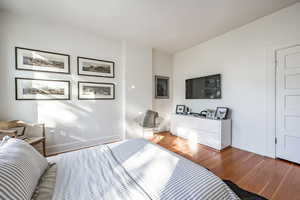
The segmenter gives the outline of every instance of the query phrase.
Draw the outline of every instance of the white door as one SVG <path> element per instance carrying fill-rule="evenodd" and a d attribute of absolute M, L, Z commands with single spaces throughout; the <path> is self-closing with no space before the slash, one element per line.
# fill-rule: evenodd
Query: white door
<path fill-rule="evenodd" d="M 276 135 L 277 139 L 276 152 L 276 156 L 279 158 L 285 159 L 293 162 L 300 163 L 300 45 L 296 45 L 285 49 L 279 50 L 276 53 L 277 64 L 276 87 Z"/>

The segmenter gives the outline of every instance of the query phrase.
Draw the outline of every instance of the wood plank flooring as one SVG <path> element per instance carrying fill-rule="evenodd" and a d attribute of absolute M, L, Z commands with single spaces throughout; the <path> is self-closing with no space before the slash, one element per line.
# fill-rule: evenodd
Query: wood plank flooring
<path fill-rule="evenodd" d="M 179 137 L 174 136 L 167 132 L 156 134 L 149 140 L 183 156 L 207 168 L 221 178 L 231 180 L 242 188 L 252 192 L 256 193 L 269 199 L 280 200 L 300 200 L 300 165 L 281 160 L 273 159 L 262 156 L 235 148 L 231 147 L 219 152 L 202 145 L 190 143 L 186 140 Z"/>

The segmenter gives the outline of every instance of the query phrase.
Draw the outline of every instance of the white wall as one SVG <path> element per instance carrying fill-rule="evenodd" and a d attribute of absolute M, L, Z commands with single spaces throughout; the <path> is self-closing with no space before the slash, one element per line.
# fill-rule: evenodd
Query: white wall
<path fill-rule="evenodd" d="M 152 104 L 151 87 L 152 64 L 151 60 L 152 56 L 151 48 L 137 47 L 133 50 L 125 51 L 122 42 L 103 38 L 99 36 L 74 28 L 45 21 L 41 21 L 21 16 L 13 16 L 9 14 L 1 13 L 0 18 L 1 27 L 0 32 L 0 89 L 0 120 L 6 120 L 19 119 L 31 122 L 45 122 L 47 126 L 47 146 L 50 153 L 72 149 L 119 139 L 124 137 L 124 119 L 125 103 L 125 78 L 129 79 L 127 84 L 134 84 L 139 88 L 136 93 L 132 93 L 128 92 L 126 96 L 127 102 L 134 104 L 135 101 L 144 108 Z M 15 70 L 14 46 L 44 50 L 69 54 L 71 57 L 71 75 L 67 75 L 24 71 Z M 71 101 L 15 101 L 14 77 L 20 77 L 54 79 L 71 80 Z M 116 75 L 115 79 L 94 77 L 78 76 L 76 66 L 76 57 L 78 56 L 114 60 L 116 63 L 115 69 Z M 81 101 L 77 99 L 77 81 L 83 81 L 106 82 L 111 82 L 116 84 L 116 96 L 115 100 L 105 100 L 107 101 L 95 100 Z M 126 68 L 126 77 L 124 75 L 124 68 Z M 122 63 L 125 59 L 129 63 Z"/>
<path fill-rule="evenodd" d="M 174 82 L 173 86 L 174 90 L 174 105 L 179 104 L 185 104 L 192 107 L 193 111 L 198 112 L 207 108 L 215 108 L 218 106 L 227 106 L 233 110 L 232 116 L 233 122 L 233 146 L 264 155 L 274 156 L 274 141 L 271 136 L 274 135 L 274 129 L 268 126 L 268 120 L 275 120 L 269 115 L 274 105 L 274 82 L 273 78 L 275 71 L 269 69 L 272 57 L 269 56 L 270 50 L 276 47 L 283 47 L 294 43 L 300 43 L 300 28 L 299 24 L 300 16 L 300 3 L 292 6 L 265 17 L 211 40 L 189 49 L 179 52 L 174 55 Z M 222 100 L 185 100 L 185 79 L 217 73 L 222 73 Z"/>
<path fill-rule="evenodd" d="M 153 50 L 153 58 L 152 56 L 153 70 L 153 110 L 157 111 L 159 114 L 159 124 L 158 131 L 169 131 L 170 129 L 170 115 L 172 111 L 172 101 L 173 97 L 172 84 L 172 78 L 173 74 L 172 65 L 172 59 L 173 59 L 172 55 L 162 51 L 157 50 Z M 170 78 L 169 81 L 169 99 L 156 99 L 155 96 L 155 75 L 166 76 Z"/>
<path fill-rule="evenodd" d="M 132 44 L 125 43 L 124 44 L 124 52 L 126 53 L 125 60 L 125 66 L 124 74 L 126 82 L 125 83 L 125 111 L 126 137 L 129 138 L 141 137 L 143 134 L 142 128 L 139 124 L 141 117 L 147 109 L 152 109 L 152 48 L 144 47 Z"/>

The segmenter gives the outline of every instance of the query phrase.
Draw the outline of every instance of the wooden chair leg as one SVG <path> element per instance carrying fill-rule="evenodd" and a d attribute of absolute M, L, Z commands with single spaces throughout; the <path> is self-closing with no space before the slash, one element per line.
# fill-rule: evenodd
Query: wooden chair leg
<path fill-rule="evenodd" d="M 43 153 L 44 157 L 46 157 L 46 153 L 45 140 L 42 142 L 43 148 Z"/>

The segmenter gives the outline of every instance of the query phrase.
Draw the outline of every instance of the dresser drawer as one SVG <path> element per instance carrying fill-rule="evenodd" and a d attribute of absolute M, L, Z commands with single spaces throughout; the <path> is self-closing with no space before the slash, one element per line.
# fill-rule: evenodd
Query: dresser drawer
<path fill-rule="evenodd" d="M 216 133 L 202 132 L 198 132 L 198 143 L 201 144 L 214 148 L 220 150 L 221 148 L 221 138 L 220 134 Z"/>
<path fill-rule="evenodd" d="M 215 120 L 205 119 L 189 116 L 182 116 L 178 115 L 177 117 L 176 115 L 172 117 L 172 125 L 182 127 L 194 129 L 198 129 L 211 132 L 219 132 L 221 128 L 221 121 L 219 120 Z"/>
<path fill-rule="evenodd" d="M 207 132 L 201 131 L 203 130 L 192 129 L 178 128 L 176 133 L 175 133 L 176 135 L 186 139 L 193 143 L 197 143 L 209 146 L 214 148 L 219 149 L 221 145 L 221 137 L 219 133 Z"/>

